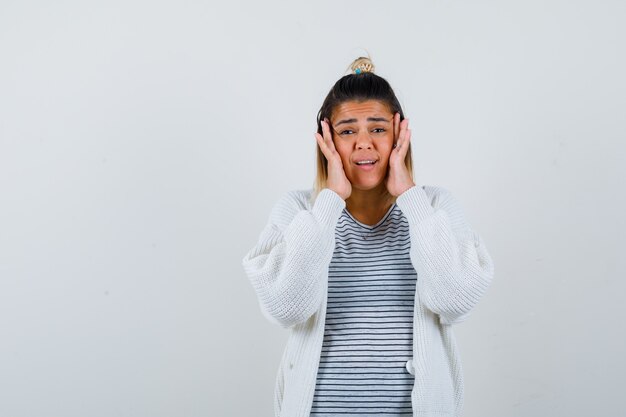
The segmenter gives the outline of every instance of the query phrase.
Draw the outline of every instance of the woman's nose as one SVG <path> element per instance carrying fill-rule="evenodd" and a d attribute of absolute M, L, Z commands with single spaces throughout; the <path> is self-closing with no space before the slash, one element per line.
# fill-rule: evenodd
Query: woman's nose
<path fill-rule="evenodd" d="M 372 141 L 371 137 L 367 131 L 363 133 L 359 133 L 357 137 L 357 148 L 361 149 L 362 148 L 370 148 L 372 145 Z"/>

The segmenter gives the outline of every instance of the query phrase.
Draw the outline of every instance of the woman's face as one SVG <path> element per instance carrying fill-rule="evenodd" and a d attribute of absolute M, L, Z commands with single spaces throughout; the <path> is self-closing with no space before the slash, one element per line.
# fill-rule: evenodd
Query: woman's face
<path fill-rule="evenodd" d="M 393 149 L 394 139 L 394 132 L 393 115 L 385 103 L 375 100 L 367 100 L 362 102 L 354 101 L 345 102 L 336 107 L 331 117 L 330 123 L 332 127 L 333 140 L 336 150 L 340 154 L 346 176 L 354 188 L 361 190 L 369 190 L 378 186 L 384 181 L 388 171 L 389 157 Z M 370 160 L 377 161 L 373 164 L 358 165 L 357 161 Z"/>

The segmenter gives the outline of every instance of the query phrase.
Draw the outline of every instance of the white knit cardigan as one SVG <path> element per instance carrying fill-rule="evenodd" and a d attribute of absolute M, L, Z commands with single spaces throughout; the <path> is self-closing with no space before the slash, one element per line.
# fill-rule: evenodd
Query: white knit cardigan
<path fill-rule="evenodd" d="M 464 320 L 486 291 L 493 277 L 493 262 L 480 236 L 472 230 L 465 218 L 459 202 L 444 187 L 426 186 L 413 186 L 397 197 L 396 203 L 408 221 L 410 234 L 410 259 L 417 273 L 413 327 L 413 358 L 406 363 L 407 371 L 416 377 L 411 396 L 413 415 L 423 417 L 461 417 L 463 401 L 463 377 L 460 359 L 451 325 Z M 291 331 L 278 369 L 275 387 L 274 405 L 276 417 L 309 417 L 313 398 L 324 332 L 329 265 L 335 248 L 335 227 L 346 203 L 336 192 L 325 188 L 312 203 L 313 189 L 288 191 L 275 205 L 257 243 L 243 258 L 243 267 L 256 292 L 263 315 L 272 322 Z"/>

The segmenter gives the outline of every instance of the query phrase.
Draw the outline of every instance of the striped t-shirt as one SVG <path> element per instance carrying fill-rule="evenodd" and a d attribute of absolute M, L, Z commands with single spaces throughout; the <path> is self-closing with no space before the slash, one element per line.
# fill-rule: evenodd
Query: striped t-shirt
<path fill-rule="evenodd" d="M 382 219 L 376 225 L 366 225 L 358 221 L 344 208 L 335 230 L 335 250 L 329 267 L 328 298 L 323 342 L 311 414 L 316 417 L 377 415 L 390 416 L 412 416 L 411 398 L 414 376 L 407 372 L 406 363 L 412 356 L 414 294 L 417 276 L 409 257 L 410 242 L 409 225 L 398 206 L 394 203 Z"/>

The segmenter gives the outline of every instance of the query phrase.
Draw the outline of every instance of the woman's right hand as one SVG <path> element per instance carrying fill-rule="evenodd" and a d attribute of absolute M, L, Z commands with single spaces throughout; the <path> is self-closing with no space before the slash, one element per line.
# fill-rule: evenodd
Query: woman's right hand
<path fill-rule="evenodd" d="M 351 195 L 352 187 L 350 182 L 347 177 L 346 177 L 341 158 L 334 145 L 329 125 L 327 120 L 322 120 L 321 123 L 323 136 L 316 132 L 315 135 L 318 145 L 328 161 L 328 176 L 326 184 L 328 188 L 336 192 L 344 201 Z"/>

